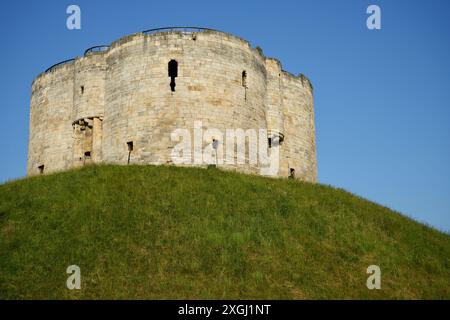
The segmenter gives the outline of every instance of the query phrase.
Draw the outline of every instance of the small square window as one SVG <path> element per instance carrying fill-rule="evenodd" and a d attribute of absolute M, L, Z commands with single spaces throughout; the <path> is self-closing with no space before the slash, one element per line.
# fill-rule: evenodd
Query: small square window
<path fill-rule="evenodd" d="M 133 151 L 133 146 L 134 148 L 133 143 L 133 141 L 128 141 L 130 142 L 127 142 L 128 151 L 131 151 L 129 152 Z"/>
<path fill-rule="evenodd" d="M 295 177 L 295 169 L 294 168 L 290 168 L 289 178 L 294 179 Z"/>

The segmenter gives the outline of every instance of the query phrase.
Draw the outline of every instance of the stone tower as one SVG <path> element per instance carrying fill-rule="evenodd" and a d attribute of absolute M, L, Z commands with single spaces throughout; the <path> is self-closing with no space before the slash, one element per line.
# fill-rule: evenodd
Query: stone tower
<path fill-rule="evenodd" d="M 307 181 L 316 181 L 317 169 L 312 84 L 304 75 L 295 76 L 283 70 L 279 60 L 265 57 L 260 48 L 252 48 L 249 42 L 235 36 L 215 30 L 199 28 L 174 27 L 150 30 L 124 37 L 107 46 L 89 48 L 83 56 L 57 64 L 43 72 L 33 81 L 30 111 L 30 130 L 27 171 L 29 175 L 58 171 L 91 163 L 140 164 L 173 164 L 173 151 L 178 142 L 172 138 L 173 131 L 180 128 L 193 129 L 195 123 L 201 123 L 203 131 L 214 128 L 224 132 L 228 129 L 266 129 L 268 149 L 279 148 L 279 168 L 275 176 L 293 177 Z M 260 174 L 260 163 L 220 163 L 220 168 Z M 201 148 L 211 143 L 210 138 L 202 137 Z"/>

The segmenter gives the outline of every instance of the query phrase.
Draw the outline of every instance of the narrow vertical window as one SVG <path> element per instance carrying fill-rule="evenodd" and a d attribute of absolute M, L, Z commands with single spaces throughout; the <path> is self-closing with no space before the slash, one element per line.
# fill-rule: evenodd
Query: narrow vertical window
<path fill-rule="evenodd" d="M 246 88 L 247 88 L 247 74 L 245 70 L 243 71 L 242 72 L 242 86 Z"/>
<path fill-rule="evenodd" d="M 272 146 L 272 138 L 269 137 L 268 140 L 268 148 L 271 148 Z"/>
<path fill-rule="evenodd" d="M 83 94 L 84 94 L 85 87 L 83 86 L 81 86 L 80 89 L 80 93 Z"/>
<path fill-rule="evenodd" d="M 171 79 L 170 85 L 172 93 L 173 91 L 174 93 L 176 85 L 175 80 L 175 79 L 178 75 L 178 64 L 176 60 L 171 60 L 168 64 L 168 75 Z"/>
<path fill-rule="evenodd" d="M 133 150 L 133 141 L 129 141 L 128 143 L 127 141 L 128 153 L 128 157 L 127 164 L 131 163 L 130 162 L 130 159 L 131 153 Z"/>
<path fill-rule="evenodd" d="M 244 69 L 244 71 L 242 71 L 242 77 L 241 82 L 242 86 L 244 89 L 244 99 L 246 102 L 247 98 L 247 73 Z"/>
<path fill-rule="evenodd" d="M 40 174 L 43 174 L 44 172 L 44 165 L 40 165 L 39 167 L 38 165 L 38 170 Z"/>

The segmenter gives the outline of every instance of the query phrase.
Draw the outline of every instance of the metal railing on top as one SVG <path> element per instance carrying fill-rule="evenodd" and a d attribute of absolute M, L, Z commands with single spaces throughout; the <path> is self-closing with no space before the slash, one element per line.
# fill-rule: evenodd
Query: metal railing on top
<path fill-rule="evenodd" d="M 160 32 L 164 32 L 179 31 L 185 33 L 199 32 L 210 31 L 219 31 L 217 30 L 208 28 L 194 27 L 165 27 L 161 28 L 151 29 L 143 31 L 142 32 L 142 33 L 148 35 L 148 34 L 152 34 Z"/>
<path fill-rule="evenodd" d="M 47 69 L 46 68 L 45 73 L 49 72 L 54 68 L 58 66 L 66 64 L 74 61 L 76 59 L 70 59 L 63 61 L 53 65 Z"/>
<path fill-rule="evenodd" d="M 98 45 L 100 46 L 95 46 L 87 49 L 84 53 L 85 56 L 90 53 L 93 52 L 101 52 L 105 51 L 109 49 L 109 46 L 107 45 Z M 73 59 L 64 60 L 64 61 L 57 63 L 46 69 L 44 73 L 47 73 L 53 70 L 55 67 L 70 63 L 74 61 L 75 61 L 74 57 Z"/>
<path fill-rule="evenodd" d="M 207 31 L 212 31 L 221 32 L 218 30 L 208 28 L 196 27 L 181 27 L 177 26 L 175 27 L 165 27 L 153 29 L 142 31 L 143 34 L 147 35 L 162 32 L 178 31 L 184 33 L 202 32 Z M 85 56 L 90 53 L 107 51 L 110 46 L 106 45 L 99 45 L 87 49 L 84 53 L 84 57 Z M 70 59 L 58 63 L 53 65 L 45 70 L 45 73 L 49 72 L 56 67 L 62 65 L 73 62 L 76 59 Z"/>
<path fill-rule="evenodd" d="M 99 46 L 94 46 L 85 50 L 84 54 L 85 56 L 90 53 L 97 52 L 101 52 L 106 51 L 108 50 L 110 46 L 108 45 L 97 45 Z"/>

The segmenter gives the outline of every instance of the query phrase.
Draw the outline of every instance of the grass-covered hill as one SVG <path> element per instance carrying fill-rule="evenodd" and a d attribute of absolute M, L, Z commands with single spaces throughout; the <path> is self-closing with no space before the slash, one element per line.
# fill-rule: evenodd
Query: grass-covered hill
<path fill-rule="evenodd" d="M 450 236 L 427 227 L 388 209 L 339 189 L 296 181 L 245 175 L 218 170 L 156 166 L 92 166 L 53 175 L 35 177 L 0 185 L 0 298 L 77 299 L 135 298 L 156 299 L 329 299 L 450 298 Z M 68 290 L 66 286 L 66 267 L 77 264 L 81 269 L 81 290 Z M 367 290 L 368 265 L 379 265 L 381 269 L 381 290 Z"/>

